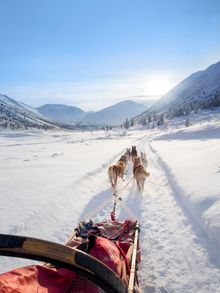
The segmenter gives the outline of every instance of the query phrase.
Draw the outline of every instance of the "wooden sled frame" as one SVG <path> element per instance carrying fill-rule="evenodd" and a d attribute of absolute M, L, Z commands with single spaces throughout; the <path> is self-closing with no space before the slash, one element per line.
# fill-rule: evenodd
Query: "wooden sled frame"
<path fill-rule="evenodd" d="M 120 278 L 115 274 L 116 273 L 103 263 L 90 255 L 82 251 L 60 244 L 35 238 L 20 236 L 0 234 L 0 255 L 18 257 L 48 262 L 56 266 L 66 268 L 74 271 L 81 275 L 85 276 L 99 287 L 108 292 L 116 292 L 121 293 L 128 292 L 128 288 Z"/>

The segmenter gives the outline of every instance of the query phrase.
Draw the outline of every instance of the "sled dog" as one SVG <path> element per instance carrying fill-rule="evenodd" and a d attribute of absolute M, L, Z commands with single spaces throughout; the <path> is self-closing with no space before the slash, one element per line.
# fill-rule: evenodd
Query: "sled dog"
<path fill-rule="evenodd" d="M 124 154 L 126 157 L 127 161 L 130 161 L 132 157 L 130 148 L 127 148 L 125 154 Z"/>
<path fill-rule="evenodd" d="M 134 145 L 135 146 L 132 145 L 131 155 L 132 159 L 132 162 L 134 162 L 134 158 L 138 156 L 136 146 Z"/>
<path fill-rule="evenodd" d="M 122 161 L 118 161 L 116 164 L 109 166 L 108 170 L 108 174 L 109 178 L 112 188 L 116 188 L 118 178 L 119 178 L 123 179 L 125 167 L 125 163 Z"/>
<path fill-rule="evenodd" d="M 135 157 L 133 163 L 133 172 L 134 178 L 136 181 L 138 188 L 139 192 L 144 190 L 144 183 L 146 178 L 151 175 L 150 174 L 150 173 L 146 171 L 146 170 L 142 164 L 140 157 Z"/>

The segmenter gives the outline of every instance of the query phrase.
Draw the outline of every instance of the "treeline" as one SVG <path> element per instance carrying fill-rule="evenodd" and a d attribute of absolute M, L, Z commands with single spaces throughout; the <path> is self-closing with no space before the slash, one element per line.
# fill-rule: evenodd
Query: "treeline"
<path fill-rule="evenodd" d="M 53 126 L 37 123 L 35 123 L 31 121 L 26 120 L 16 119 L 12 117 L 11 118 L 5 117 L 1 115 L 0 116 L 0 128 L 15 130 L 21 129 L 25 129 L 34 128 L 43 129 L 45 130 L 54 128 L 55 127 L 51 127 Z M 21 121 L 18 121 L 19 120 Z"/>
<path fill-rule="evenodd" d="M 120 126 L 127 129 L 135 125 L 148 126 L 156 126 L 164 124 L 164 120 L 166 117 L 166 113 L 159 114 L 155 111 L 151 112 L 147 112 L 143 114 L 139 117 L 133 118 L 130 120 L 126 119 L 125 123 Z"/>
<path fill-rule="evenodd" d="M 153 128 L 153 127 L 162 125 L 164 124 L 166 119 L 171 119 L 177 117 L 186 116 L 193 112 L 196 114 L 200 110 L 214 110 L 219 107 L 220 107 L 220 88 L 213 94 L 215 95 L 210 95 L 209 97 L 198 99 L 193 99 L 193 96 L 190 102 L 181 105 L 175 106 L 169 108 L 168 111 L 162 113 L 160 110 L 160 113 L 159 113 L 155 111 L 148 112 L 148 111 L 134 118 L 130 119 L 131 120 L 126 119 L 125 123 L 123 123 L 121 127 L 128 129 L 129 128 L 135 125 L 138 126 L 138 125 L 145 126 Z M 205 95 L 205 92 L 203 92 L 203 95 Z"/>
<path fill-rule="evenodd" d="M 169 109 L 168 113 L 166 113 L 166 117 L 169 119 L 171 119 L 174 117 L 184 116 L 188 115 L 192 112 L 196 113 L 200 110 L 208 109 L 213 110 L 214 110 L 218 107 L 220 107 L 220 89 L 218 89 L 215 94 L 205 99 L 197 99 L 193 100 L 189 103 L 186 105 L 179 106 L 172 108 Z M 205 95 L 205 92 L 202 93 Z"/>

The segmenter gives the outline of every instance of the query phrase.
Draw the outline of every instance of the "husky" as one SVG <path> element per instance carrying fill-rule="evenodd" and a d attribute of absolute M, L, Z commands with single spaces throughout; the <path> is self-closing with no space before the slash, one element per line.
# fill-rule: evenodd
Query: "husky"
<path fill-rule="evenodd" d="M 136 181 L 138 188 L 139 192 L 143 191 L 144 187 L 144 183 L 146 178 L 151 175 L 150 174 L 150 173 L 146 171 L 146 170 L 142 164 L 140 157 L 135 157 L 133 163 L 133 172 L 134 178 Z"/>
<path fill-rule="evenodd" d="M 112 188 L 116 188 L 118 178 L 119 178 L 123 179 L 125 168 L 125 162 L 123 161 L 118 161 L 116 164 L 109 166 L 108 170 L 108 174 L 109 178 Z"/>

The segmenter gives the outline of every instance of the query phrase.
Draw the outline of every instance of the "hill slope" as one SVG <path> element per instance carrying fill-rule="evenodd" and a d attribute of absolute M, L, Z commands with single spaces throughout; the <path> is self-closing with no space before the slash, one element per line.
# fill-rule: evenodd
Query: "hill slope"
<path fill-rule="evenodd" d="M 45 104 L 45 105 L 38 107 L 37 110 L 41 113 L 47 117 L 56 121 L 68 124 L 74 124 L 84 118 L 87 113 L 80 109 L 81 108 L 66 105 L 60 104 Z"/>
<path fill-rule="evenodd" d="M 170 108 L 187 106 L 191 104 L 194 104 L 198 102 L 204 102 L 215 95 L 216 93 L 220 91 L 220 62 L 217 63 L 210 66 L 205 70 L 194 73 L 181 82 L 179 84 L 166 94 L 158 101 L 150 107 L 150 111 L 166 111 Z"/>
<path fill-rule="evenodd" d="M 151 126 L 160 125 L 164 123 L 164 117 L 170 118 L 187 115 L 191 113 L 197 113 L 199 109 L 209 109 L 213 110 L 220 106 L 220 62 L 212 65 L 203 71 L 200 71 L 192 74 L 163 96 L 146 111 L 134 117 L 135 124 L 139 124 Z M 150 125 L 151 121 L 154 124 Z M 129 123 L 131 124 L 131 120 Z"/>
<path fill-rule="evenodd" d="M 93 113 L 89 113 L 81 122 L 82 125 L 88 125 L 86 124 L 97 125 L 119 125 L 123 123 L 126 119 L 127 118 L 129 119 L 145 111 L 147 107 L 143 105 L 129 100 L 125 100 L 127 101 L 120 102 L 112 106 L 103 109 L 97 112 Z"/>
<path fill-rule="evenodd" d="M 46 128 L 44 129 L 57 127 L 57 125 L 52 122 L 42 115 L 36 110 L 35 109 L 20 102 L 18 102 L 11 98 L 5 95 L 0 95 L 0 128 L 20 129 L 25 128 Z"/>

